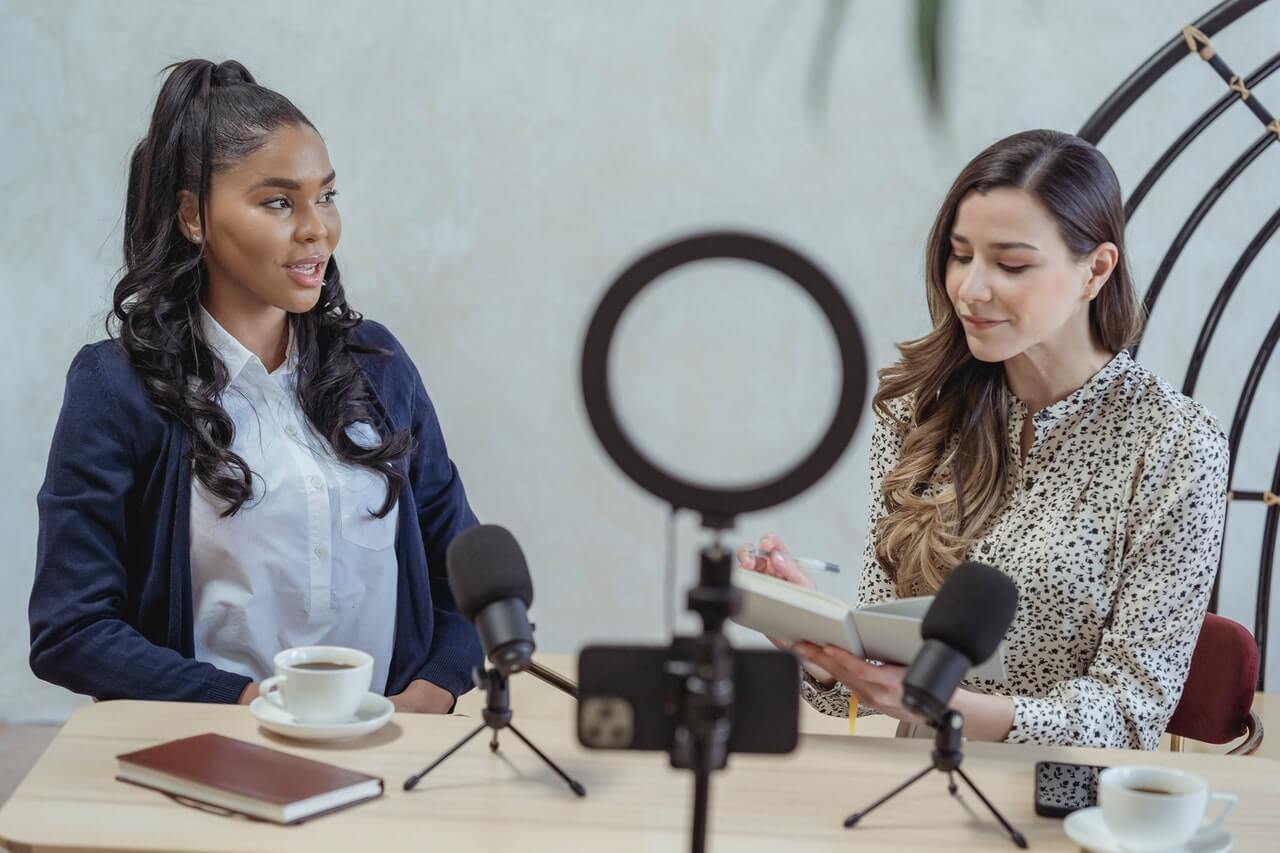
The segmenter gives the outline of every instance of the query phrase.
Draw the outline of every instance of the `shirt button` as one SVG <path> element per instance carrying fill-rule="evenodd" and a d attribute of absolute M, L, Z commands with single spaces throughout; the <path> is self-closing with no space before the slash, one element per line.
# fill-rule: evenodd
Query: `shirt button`
<path fill-rule="evenodd" d="M 325 547 L 321 545 L 317 545 L 314 549 L 315 555 L 320 558 L 324 558 L 327 553 Z"/>
<path fill-rule="evenodd" d="M 322 479 L 318 476 L 309 476 L 308 482 L 311 488 L 317 491 L 321 489 L 324 485 Z"/>
<path fill-rule="evenodd" d="M 285 431 L 288 435 L 292 437 L 296 437 L 298 432 L 296 428 L 293 424 L 289 424 L 285 426 Z"/>

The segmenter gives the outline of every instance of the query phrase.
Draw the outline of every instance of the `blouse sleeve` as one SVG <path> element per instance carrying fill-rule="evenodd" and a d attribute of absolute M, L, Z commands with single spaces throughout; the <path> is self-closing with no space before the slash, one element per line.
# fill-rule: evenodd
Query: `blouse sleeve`
<path fill-rule="evenodd" d="M 1181 695 L 1216 573 L 1224 523 L 1229 449 L 1226 440 L 1209 414 L 1197 408 L 1148 446 L 1136 478 L 1125 529 L 1120 581 L 1115 603 L 1092 664 L 1084 675 L 1057 682 L 1044 697 L 1014 696 L 1014 718 L 1007 742 L 1155 749 Z"/>
<path fill-rule="evenodd" d="M 881 487 L 884 477 L 899 461 L 902 444 L 902 430 L 909 418 L 909 401 L 905 398 L 890 401 L 889 408 L 900 423 L 894 424 L 876 414 L 870 450 L 867 531 L 856 606 L 861 607 L 895 598 L 896 592 L 892 581 L 880 566 L 875 555 L 875 526 L 885 512 Z M 837 682 L 829 688 L 822 687 L 805 669 L 801 689 L 803 699 L 820 712 L 833 716 L 849 716 L 850 692 L 846 686 Z M 876 712 L 860 705 L 856 715 L 865 716 Z"/>

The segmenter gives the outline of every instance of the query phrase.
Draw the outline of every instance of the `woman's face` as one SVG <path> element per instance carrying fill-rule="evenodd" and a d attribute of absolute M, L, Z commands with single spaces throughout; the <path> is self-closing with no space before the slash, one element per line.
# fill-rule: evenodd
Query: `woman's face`
<path fill-rule="evenodd" d="M 1109 274 L 1114 262 L 1106 266 L 1106 275 L 1098 276 L 1097 254 L 1113 244 L 1105 243 L 1084 259 L 1075 257 L 1063 241 L 1054 218 L 1031 193 L 1021 189 L 999 188 L 984 194 L 972 191 L 960 201 L 950 237 L 950 254 L 946 266 L 946 292 L 963 325 L 969 349 L 982 362 L 1003 362 L 1041 345 L 1055 351 L 1089 344 L 1088 305 L 1093 296 Z"/>
<path fill-rule="evenodd" d="M 341 219 L 334 200 L 334 173 L 323 140 L 314 129 L 303 124 L 276 129 L 260 149 L 213 175 L 206 210 L 206 233 L 200 235 L 195 195 L 187 192 L 181 193 L 180 223 L 188 237 L 205 244 L 208 287 L 217 291 L 217 301 L 250 312 L 271 306 L 292 313 L 306 313 L 317 303 L 325 270 L 341 236 Z"/>

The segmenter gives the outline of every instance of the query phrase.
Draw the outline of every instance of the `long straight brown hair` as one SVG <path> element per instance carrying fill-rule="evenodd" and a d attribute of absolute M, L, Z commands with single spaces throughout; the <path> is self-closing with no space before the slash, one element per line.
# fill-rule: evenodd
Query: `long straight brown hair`
<path fill-rule="evenodd" d="M 881 489 L 886 509 L 874 528 L 876 557 L 901 596 L 933 593 L 1002 509 L 1010 462 L 1007 439 L 1009 398 L 1002 363 L 983 363 L 970 354 L 963 328 L 946 291 L 945 272 L 951 252 L 950 237 L 959 203 L 971 192 L 984 194 L 999 188 L 1018 188 L 1033 194 L 1053 216 L 1068 248 L 1081 259 L 1105 241 L 1117 245 L 1120 257 L 1109 280 L 1089 306 L 1091 331 L 1105 348 L 1115 354 L 1136 342 L 1144 322 L 1124 251 L 1124 213 L 1119 183 L 1110 165 L 1096 148 L 1074 135 L 1048 130 L 1031 130 L 1002 139 L 981 152 L 963 169 L 949 190 L 933 223 L 926 247 L 927 300 L 934 329 L 924 337 L 899 344 L 900 361 L 880 371 L 874 409 L 903 439 L 900 461 L 884 477 Z M 889 406 L 896 399 L 908 404 L 905 424 Z"/>

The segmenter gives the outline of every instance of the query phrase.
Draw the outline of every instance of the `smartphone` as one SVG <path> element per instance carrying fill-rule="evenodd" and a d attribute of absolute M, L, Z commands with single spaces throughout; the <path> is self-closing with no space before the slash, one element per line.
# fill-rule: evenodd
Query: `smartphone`
<path fill-rule="evenodd" d="M 579 661 L 578 735 L 581 743 L 590 748 L 671 751 L 675 748 L 678 715 L 685 675 L 694 652 L 691 639 L 678 636 L 671 646 L 591 646 L 583 649 Z M 730 731 L 730 753 L 785 754 L 794 750 L 798 744 L 799 666 L 793 654 L 771 650 L 735 650 L 734 655 L 735 714 Z"/>
<path fill-rule="evenodd" d="M 1098 775 L 1104 768 L 1099 766 L 1043 761 L 1035 764 L 1034 805 L 1036 814 L 1048 817 L 1064 817 L 1074 811 L 1097 805 L 1098 799 Z"/>

